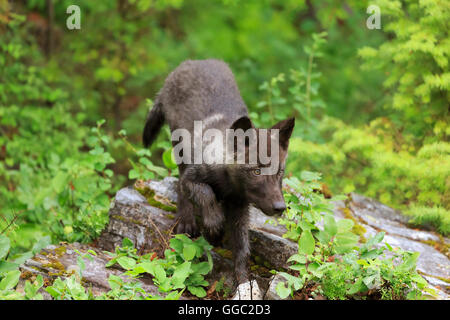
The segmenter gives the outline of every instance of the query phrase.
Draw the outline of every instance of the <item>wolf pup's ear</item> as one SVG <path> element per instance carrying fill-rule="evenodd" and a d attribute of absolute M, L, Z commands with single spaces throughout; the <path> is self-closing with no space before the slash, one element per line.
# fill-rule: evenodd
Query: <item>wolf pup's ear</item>
<path fill-rule="evenodd" d="M 247 130 L 254 127 L 251 121 L 248 116 L 243 116 L 234 122 L 230 128 L 234 130 L 241 129 L 245 132 Z"/>
<path fill-rule="evenodd" d="M 243 116 L 234 122 L 230 128 L 230 129 L 235 130 L 241 129 L 245 132 L 249 129 L 254 127 L 251 121 L 248 116 Z M 249 138 L 244 138 L 245 143 L 245 147 L 249 147 L 250 143 Z M 237 142 L 237 138 L 235 139 L 234 140 L 234 150 L 238 150 Z"/>
<path fill-rule="evenodd" d="M 295 118 L 294 117 L 281 121 L 272 127 L 271 129 L 279 129 L 279 139 L 280 147 L 284 149 L 288 149 L 289 140 L 291 136 L 293 129 L 295 125 Z"/>

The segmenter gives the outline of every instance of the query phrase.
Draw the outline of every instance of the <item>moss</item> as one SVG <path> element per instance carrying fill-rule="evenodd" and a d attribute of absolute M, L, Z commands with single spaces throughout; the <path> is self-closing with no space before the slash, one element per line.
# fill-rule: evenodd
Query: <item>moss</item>
<path fill-rule="evenodd" d="M 262 265 L 263 263 L 263 262 L 262 258 L 256 255 L 255 254 L 254 259 L 255 263 L 258 265 Z"/>
<path fill-rule="evenodd" d="M 52 286 L 54 281 L 52 278 L 44 278 L 43 281 L 44 279 L 43 287 L 45 287 Z"/>
<path fill-rule="evenodd" d="M 142 183 L 136 183 L 135 185 L 135 189 L 142 195 L 147 199 L 147 201 L 151 206 L 156 207 L 165 211 L 171 212 L 175 212 L 177 211 L 177 207 L 170 202 L 169 200 L 157 197 L 155 194 L 154 190 L 151 189 L 145 186 L 144 187 Z"/>
<path fill-rule="evenodd" d="M 139 225 L 140 226 L 144 226 L 142 222 L 138 220 L 130 218 L 128 218 L 118 215 L 112 215 L 111 217 L 114 219 L 122 221 L 126 223 Z"/>
<path fill-rule="evenodd" d="M 60 257 L 66 253 L 67 249 L 66 245 L 61 245 L 63 246 L 58 247 L 53 250 L 54 251 L 54 255 L 53 256 L 50 252 L 47 256 L 47 259 L 48 257 L 50 262 L 49 262 L 42 264 L 43 269 L 44 268 L 50 268 L 54 270 L 58 270 L 55 272 L 48 271 L 48 275 L 56 277 L 61 276 L 67 277 L 73 274 L 74 273 L 73 269 L 72 271 L 67 271 L 65 267 L 57 258 Z"/>
<path fill-rule="evenodd" d="M 224 258 L 228 259 L 232 259 L 232 252 L 230 250 L 222 248 L 216 247 L 212 250 L 214 251 Z"/>
<path fill-rule="evenodd" d="M 440 241 L 428 240 L 422 240 L 421 242 L 425 244 L 429 245 L 433 247 L 440 252 L 448 257 L 450 256 L 450 245 L 446 244 L 445 241 L 441 235 L 440 237 Z"/>
<path fill-rule="evenodd" d="M 429 274 L 426 273 L 419 270 L 417 270 L 418 273 L 422 275 L 432 277 L 440 280 L 449 284 L 450 284 L 450 278 L 446 278 L 442 277 Z"/>
<path fill-rule="evenodd" d="M 46 270 L 43 270 L 36 266 L 31 266 L 29 267 L 37 271 L 42 272 Z"/>
<path fill-rule="evenodd" d="M 250 267 L 250 270 L 254 273 L 262 277 L 270 277 L 273 275 L 270 273 L 270 269 L 266 267 L 258 265 L 255 264 Z"/>
<path fill-rule="evenodd" d="M 367 241 L 364 235 L 367 231 L 365 227 L 364 227 L 359 223 L 358 219 L 353 216 L 350 209 L 347 207 L 343 208 L 338 209 L 344 214 L 345 218 L 350 219 L 354 222 L 354 224 L 352 228 L 352 232 L 356 234 L 360 237 L 360 241 L 361 243 L 365 243 Z"/>
<path fill-rule="evenodd" d="M 446 278 L 437 276 L 436 278 L 442 281 L 450 284 L 450 278 Z"/>
<path fill-rule="evenodd" d="M 63 245 L 59 247 L 54 249 L 55 254 L 59 257 L 60 257 L 65 254 L 67 250 L 66 246 Z"/>
<path fill-rule="evenodd" d="M 63 272 L 65 271 L 65 267 L 64 266 L 61 262 L 57 261 L 52 261 L 52 262 L 45 264 L 43 264 L 43 267 L 48 268 L 50 268 L 58 270 Z"/>
<path fill-rule="evenodd" d="M 175 220 L 175 216 L 171 214 L 167 214 L 166 217 L 173 220 L 174 218 Z"/>
<path fill-rule="evenodd" d="M 80 283 L 83 287 L 87 287 L 85 286 L 90 285 L 90 283 L 86 278 L 82 277 L 80 281 Z"/>
<path fill-rule="evenodd" d="M 33 273 L 29 271 L 22 271 L 20 277 L 22 279 L 26 279 L 24 280 L 31 278 L 33 275 Z"/>
<path fill-rule="evenodd" d="M 328 199 L 332 198 L 332 194 L 328 186 L 324 183 L 321 184 L 321 188 L 320 190 L 323 195 L 326 199 Z"/>
<path fill-rule="evenodd" d="M 367 241 L 364 235 L 367 231 L 363 226 L 359 224 L 355 224 L 352 228 L 353 233 L 354 233 L 360 236 L 360 241 L 361 243 L 365 243 Z"/>

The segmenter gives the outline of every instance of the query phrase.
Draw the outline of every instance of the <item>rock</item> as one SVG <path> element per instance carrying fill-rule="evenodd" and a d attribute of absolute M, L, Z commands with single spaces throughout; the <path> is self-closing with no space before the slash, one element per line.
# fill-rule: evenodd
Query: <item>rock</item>
<path fill-rule="evenodd" d="M 82 274 L 83 278 L 83 282 L 89 284 L 94 295 L 98 295 L 110 290 L 108 279 L 110 275 L 114 275 L 118 276 L 123 272 L 116 268 L 106 268 L 105 265 L 110 259 L 100 250 L 94 247 L 77 243 L 69 244 L 62 244 L 58 246 L 51 245 L 44 249 L 38 254 L 32 258 L 27 260 L 20 268 L 22 275 L 22 282 L 31 277 L 40 274 L 48 284 L 58 277 L 64 279 L 73 275 L 78 276 L 77 272 L 79 269 L 77 261 L 79 256 L 75 250 L 83 254 L 90 250 L 96 251 L 96 255 L 91 262 L 88 258 L 83 259 L 86 267 Z M 139 281 L 145 291 L 151 294 L 160 294 L 156 286 L 154 286 L 150 278 L 141 278 Z M 45 291 L 41 290 L 45 299 L 51 299 L 50 295 Z M 126 281 L 126 277 L 121 277 Z"/>
<path fill-rule="evenodd" d="M 255 280 L 253 280 L 241 284 L 237 287 L 236 292 L 232 299 L 230 300 L 263 300 L 263 296 L 258 284 Z"/>
<path fill-rule="evenodd" d="M 403 216 L 400 212 L 393 209 L 373 199 L 352 193 L 351 200 L 346 204 L 341 201 L 335 203 L 335 215 L 338 219 L 348 217 L 341 213 L 345 210 L 359 225 L 365 229 L 364 237 L 369 238 L 381 231 L 385 232 L 384 242 L 386 242 L 393 247 L 398 247 L 404 250 L 411 251 L 415 251 L 420 253 L 417 263 L 417 269 L 431 285 L 439 286 L 442 290 L 439 294 L 449 300 L 450 287 L 448 282 L 441 281 L 440 279 L 450 279 L 450 261 L 447 255 L 439 251 L 431 244 L 436 243 L 447 244 L 449 239 L 438 235 L 433 232 L 413 229 L 408 226 L 408 217 Z"/>
<path fill-rule="evenodd" d="M 140 193 L 157 195 L 153 198 L 166 204 L 176 204 L 176 187 L 177 179 L 168 177 L 161 181 L 145 182 L 139 186 L 141 193 L 131 187 L 124 188 L 118 191 L 110 210 L 110 222 L 98 240 L 97 245 L 101 248 L 112 252 L 116 246 L 121 245 L 122 240 L 126 237 L 132 240 L 139 253 L 148 249 L 163 248 L 168 246 L 168 241 L 173 231 L 176 220 L 173 214 L 150 205 L 147 199 Z M 276 226 L 266 223 L 269 218 L 257 209 L 251 207 L 250 216 L 250 230 L 249 235 L 251 243 L 252 253 L 259 260 L 265 261 L 266 266 L 273 268 L 287 267 L 286 260 L 297 251 L 297 244 L 282 237 L 285 230 L 283 226 Z M 223 257 L 213 251 L 214 269 L 206 279 L 211 283 L 222 278 L 226 279 L 225 285 L 232 287 L 233 272 L 233 264 L 229 257 Z M 257 279 L 267 289 L 268 279 L 263 279 L 255 273 L 250 276 Z M 141 188 L 149 188 L 152 192 L 143 192 Z M 228 248 L 222 248 L 222 252 Z"/>
<path fill-rule="evenodd" d="M 352 200 L 349 205 L 349 207 L 354 215 L 362 220 L 366 224 L 376 229 L 383 230 L 392 235 L 396 235 L 418 241 L 440 241 L 439 236 L 430 232 L 411 229 L 407 227 L 409 218 L 397 211 L 375 200 L 356 194 L 351 194 Z"/>
<path fill-rule="evenodd" d="M 121 244 L 123 238 L 127 237 L 133 241 L 137 249 L 153 248 L 167 242 L 176 222 L 173 214 L 150 205 L 145 197 L 132 188 L 128 187 L 118 191 L 110 211 L 110 222 L 98 241 L 98 246 L 110 251 L 117 245 Z M 251 243 L 252 254 L 259 257 L 275 268 L 286 267 L 286 259 L 297 251 L 297 244 L 281 237 L 285 231 L 284 227 L 271 225 L 266 222 L 269 218 L 256 208 L 251 208 L 250 213 L 250 230 L 249 235 Z M 145 187 L 151 189 L 155 194 L 161 196 L 158 200 L 166 203 L 176 203 L 176 187 L 177 179 L 166 177 L 163 181 L 144 183 Z"/>
<path fill-rule="evenodd" d="M 281 276 L 277 274 L 277 275 L 272 276 L 270 280 L 270 284 L 264 296 L 264 300 L 282 300 L 278 295 L 276 291 L 276 288 L 279 282 L 286 282 L 286 280 Z M 284 300 L 291 300 L 291 297 L 289 296 Z"/>
<path fill-rule="evenodd" d="M 166 244 L 170 234 L 170 230 L 174 223 L 174 216 L 163 210 L 149 205 L 146 198 L 133 188 L 129 187 L 119 190 L 111 207 L 109 214 L 110 218 L 108 226 L 102 233 L 97 242 L 98 246 L 108 251 L 113 251 L 116 246 L 121 244 L 122 240 L 126 237 L 133 241 L 136 248 L 142 251 L 146 248 L 154 248 Z"/>
<path fill-rule="evenodd" d="M 174 177 L 167 177 L 160 181 L 152 181 L 146 182 L 149 188 L 150 188 L 155 191 L 155 194 L 163 198 L 168 198 L 171 202 L 175 203 L 177 202 L 177 198 L 176 185 L 178 181 L 178 179 Z"/>
<path fill-rule="evenodd" d="M 74 250 L 85 252 L 90 249 L 96 251 L 97 255 L 92 262 L 85 259 L 86 267 L 83 273 L 83 280 L 92 287 L 94 293 L 99 294 L 109 290 L 108 278 L 110 274 L 118 275 L 123 272 L 118 268 L 104 268 L 109 259 L 101 250 L 113 251 L 125 237 L 132 240 L 139 253 L 154 251 L 161 253 L 167 248 L 177 221 L 175 216 L 177 195 L 176 190 L 177 178 L 168 177 L 161 181 L 139 182 L 133 187 L 124 188 L 118 191 L 110 209 L 110 222 L 94 245 L 64 244 L 60 246 L 50 246 L 21 266 L 22 273 L 41 274 L 50 281 L 60 274 L 63 278 L 77 271 L 77 255 Z M 448 239 L 427 231 L 415 230 L 408 227 L 408 220 L 398 212 L 372 199 L 351 193 L 351 198 L 348 202 L 340 201 L 334 202 L 336 219 L 351 218 L 359 225 L 365 238 L 375 235 L 379 231 L 386 231 L 385 241 L 391 245 L 406 250 L 421 252 L 417 263 L 418 269 L 429 283 L 436 288 L 440 299 L 449 299 L 449 283 L 442 280 L 450 278 L 450 258 L 429 244 L 438 243 L 450 244 Z M 234 298 L 247 299 L 279 299 L 275 289 L 278 282 L 284 279 L 278 275 L 272 276 L 267 270 L 287 268 L 286 260 L 298 250 L 297 244 L 282 237 L 285 231 L 284 227 L 276 224 L 274 219 L 266 216 L 258 209 L 250 208 L 249 236 L 251 247 L 252 260 L 257 263 L 251 267 L 251 281 L 240 285 Z M 215 269 L 205 277 L 211 285 L 222 280 L 229 289 L 233 287 L 233 264 L 231 260 L 231 251 L 227 248 L 215 248 L 212 253 Z M 160 294 L 149 278 L 144 277 L 139 280 L 146 291 L 152 294 Z"/>

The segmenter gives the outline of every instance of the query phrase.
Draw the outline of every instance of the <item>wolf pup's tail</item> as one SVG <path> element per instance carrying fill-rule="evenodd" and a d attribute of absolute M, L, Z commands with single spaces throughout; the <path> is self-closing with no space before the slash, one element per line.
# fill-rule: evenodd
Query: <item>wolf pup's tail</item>
<path fill-rule="evenodd" d="M 154 106 L 148 114 L 143 133 L 143 143 L 145 147 L 150 146 L 154 141 L 163 124 L 165 119 L 164 114 L 162 109 L 163 105 L 159 102 L 156 102 Z"/>

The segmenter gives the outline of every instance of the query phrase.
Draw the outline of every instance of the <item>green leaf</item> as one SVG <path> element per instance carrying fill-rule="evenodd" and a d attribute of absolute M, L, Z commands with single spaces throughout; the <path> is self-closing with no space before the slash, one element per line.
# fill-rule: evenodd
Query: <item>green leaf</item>
<path fill-rule="evenodd" d="M 319 231 L 316 235 L 316 237 L 320 242 L 320 243 L 324 244 L 328 244 L 328 243 L 331 239 L 331 237 L 327 232 L 323 231 Z"/>
<path fill-rule="evenodd" d="M 176 164 L 174 156 L 172 150 L 172 148 L 165 150 L 162 156 L 163 162 L 166 167 L 171 170 L 173 170 L 177 168 L 177 164 Z"/>
<path fill-rule="evenodd" d="M 295 177 L 291 177 L 293 178 L 288 178 L 284 179 L 285 184 L 297 191 L 300 191 L 302 188 L 301 182 Z"/>
<path fill-rule="evenodd" d="M 286 286 L 285 283 L 284 283 L 280 281 L 277 285 L 276 287 L 276 291 L 280 298 L 284 299 L 288 297 L 291 293 L 291 289 Z"/>
<path fill-rule="evenodd" d="M 350 232 L 346 232 L 344 233 L 338 233 L 335 237 L 336 252 L 340 254 L 345 253 L 349 251 L 354 248 L 357 244 L 360 237 Z"/>
<path fill-rule="evenodd" d="M 418 274 L 416 273 L 411 276 L 411 280 L 412 280 L 417 283 L 419 288 L 423 288 L 427 286 L 428 286 L 428 282 L 421 276 Z"/>
<path fill-rule="evenodd" d="M 301 236 L 299 240 L 299 253 L 304 253 L 302 254 L 308 255 L 312 254 L 314 251 L 315 245 L 315 241 L 310 231 L 308 230 L 304 230 L 306 231 L 303 231 Z"/>
<path fill-rule="evenodd" d="M 166 279 L 166 273 L 164 269 L 161 265 L 157 264 L 156 264 L 154 268 L 154 271 L 155 277 L 158 281 L 160 283 L 164 282 Z"/>
<path fill-rule="evenodd" d="M 134 244 L 129 238 L 125 237 L 122 241 L 122 248 L 130 247 L 128 248 L 134 248 Z"/>
<path fill-rule="evenodd" d="M 179 239 L 173 238 L 169 240 L 170 244 L 170 247 L 176 251 L 177 252 L 181 253 L 183 249 L 183 242 Z"/>
<path fill-rule="evenodd" d="M 17 269 L 18 268 L 20 264 L 16 263 L 14 263 L 7 261 L 0 261 L 0 273 L 6 272 Z"/>
<path fill-rule="evenodd" d="M 129 257 L 123 256 L 119 258 L 118 257 L 117 261 L 121 267 L 127 270 L 129 270 L 133 268 L 136 264 L 136 263 L 135 259 Z"/>
<path fill-rule="evenodd" d="M 299 254 L 293 254 L 287 261 L 287 262 L 291 262 L 293 261 L 297 262 L 301 264 L 305 264 L 307 261 L 307 259 L 305 255 Z"/>
<path fill-rule="evenodd" d="M 295 264 L 291 266 L 289 266 L 289 269 L 295 270 L 300 272 L 300 275 L 303 275 L 307 270 L 306 265 L 304 264 Z"/>
<path fill-rule="evenodd" d="M 140 175 L 139 171 L 138 171 L 134 169 L 133 169 L 129 171 L 128 178 L 131 179 L 136 179 L 140 177 Z"/>
<path fill-rule="evenodd" d="M 53 286 L 48 286 L 50 287 L 46 287 L 45 289 L 53 298 L 58 299 L 60 296 L 61 295 L 59 290 L 58 290 Z"/>
<path fill-rule="evenodd" d="M 304 171 L 302 171 L 300 176 L 301 180 L 308 181 L 320 180 L 321 178 L 321 174 L 316 172 Z"/>
<path fill-rule="evenodd" d="M 144 271 L 150 274 L 154 275 L 155 263 L 154 261 L 147 261 L 140 263 L 138 266 L 143 268 Z"/>
<path fill-rule="evenodd" d="M 10 247 L 10 242 L 9 238 L 3 235 L 0 235 L 0 259 L 4 259 L 7 255 L 9 251 Z"/>
<path fill-rule="evenodd" d="M 314 263 L 309 264 L 307 268 L 307 270 L 315 276 L 320 278 L 322 275 L 322 273 L 319 268 L 321 266 L 316 262 L 312 262 Z"/>
<path fill-rule="evenodd" d="M 384 239 L 385 232 L 380 232 L 378 233 L 367 241 L 364 245 L 363 248 L 367 250 L 379 243 Z"/>
<path fill-rule="evenodd" d="M 362 284 L 362 279 L 358 279 L 355 283 L 350 286 L 347 291 L 347 294 L 352 295 L 357 293 L 365 289 L 365 288 Z"/>
<path fill-rule="evenodd" d="M 12 289 L 18 284 L 20 277 L 21 272 L 18 270 L 12 270 L 14 271 L 9 271 L 2 280 L 1 282 L 0 280 L 0 290 L 5 290 Z"/>
<path fill-rule="evenodd" d="M 205 275 L 211 271 L 210 265 L 209 262 L 202 262 L 192 265 L 192 269 L 196 274 Z"/>
<path fill-rule="evenodd" d="M 61 171 L 52 179 L 51 184 L 51 185 L 55 192 L 60 193 L 61 193 L 68 184 L 68 181 L 69 177 L 67 173 L 62 171 Z"/>
<path fill-rule="evenodd" d="M 202 298 L 206 296 L 206 291 L 201 287 L 192 286 L 188 286 L 188 290 L 194 295 L 200 298 Z"/>
<path fill-rule="evenodd" d="M 17 256 L 15 256 L 15 258 L 13 262 L 18 265 L 22 264 L 27 260 L 33 257 L 35 254 L 34 255 L 31 251 L 27 251 Z M 1 265 L 0 267 L 0 268 L 1 269 Z M 13 269 L 15 269 L 14 267 Z M 0 272 L 2 271 L 0 270 Z M 1 261 L 0 263 L 1 264 Z"/>
<path fill-rule="evenodd" d="M 369 289 L 373 289 L 374 288 L 378 285 L 379 281 L 379 276 L 378 274 L 374 274 L 363 278 L 363 282 Z"/>
<path fill-rule="evenodd" d="M 333 217 L 329 215 L 325 215 L 324 218 L 324 229 L 332 238 L 335 234 L 336 235 L 338 229 L 337 228 L 336 222 L 334 218 L 335 217 Z"/>
<path fill-rule="evenodd" d="M 346 232 L 351 230 L 353 228 L 354 224 L 353 220 L 349 219 L 342 219 L 338 221 L 337 222 L 337 232 L 340 233 Z"/>
<path fill-rule="evenodd" d="M 176 268 L 174 272 L 172 277 L 174 286 L 175 289 L 184 287 L 184 283 L 187 278 L 191 272 L 191 262 L 186 261 Z"/>
<path fill-rule="evenodd" d="M 168 294 L 167 295 L 165 298 L 165 300 L 179 300 L 179 299 L 184 291 L 184 289 L 180 291 L 172 291 Z"/>
<path fill-rule="evenodd" d="M 191 260 L 195 257 L 196 253 L 196 246 L 194 245 L 184 245 L 183 250 L 183 256 L 186 261 L 190 261 Z"/>
<path fill-rule="evenodd" d="M 32 249 L 32 253 L 35 254 L 39 253 L 42 249 L 48 246 L 51 242 L 50 236 L 44 236 L 46 237 L 41 237 L 34 245 Z"/>
<path fill-rule="evenodd" d="M 414 271 L 415 269 L 417 260 L 420 254 L 419 252 L 415 252 L 413 253 L 408 255 L 408 256 L 404 261 L 403 263 L 398 266 L 399 271 L 400 270 L 407 271 Z"/>
<path fill-rule="evenodd" d="M 361 258 L 364 259 L 373 259 L 377 257 L 378 255 L 379 257 L 379 251 L 376 249 L 374 249 L 363 253 L 362 255 L 361 253 Z"/>
<path fill-rule="evenodd" d="M 120 277 L 111 274 L 108 279 L 108 284 L 109 282 L 110 287 L 112 290 L 119 289 L 121 287 L 121 283 L 123 283 L 123 281 Z"/>

